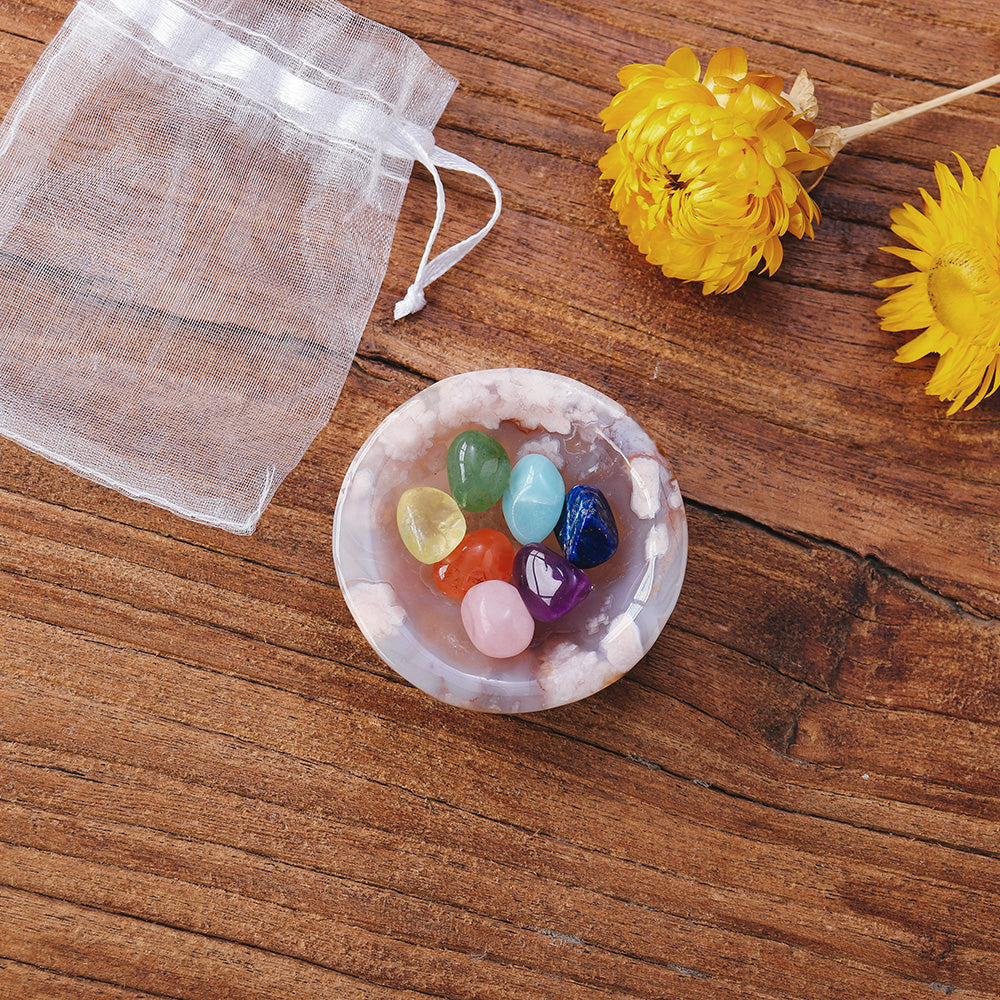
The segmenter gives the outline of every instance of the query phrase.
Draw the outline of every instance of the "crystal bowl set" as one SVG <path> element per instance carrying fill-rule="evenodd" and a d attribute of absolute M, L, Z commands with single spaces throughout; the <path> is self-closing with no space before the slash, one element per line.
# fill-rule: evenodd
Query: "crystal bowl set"
<path fill-rule="evenodd" d="M 686 563 L 686 525 L 680 492 L 670 468 L 650 439 L 620 405 L 595 390 L 564 376 L 528 369 L 499 369 L 458 375 L 438 382 L 403 404 L 383 421 L 355 456 L 342 484 L 334 521 L 333 549 L 339 582 L 348 607 L 367 640 L 388 665 L 424 691 L 445 702 L 478 710 L 517 713 L 549 708 L 583 698 L 603 688 L 631 669 L 656 640 L 677 600 Z"/>

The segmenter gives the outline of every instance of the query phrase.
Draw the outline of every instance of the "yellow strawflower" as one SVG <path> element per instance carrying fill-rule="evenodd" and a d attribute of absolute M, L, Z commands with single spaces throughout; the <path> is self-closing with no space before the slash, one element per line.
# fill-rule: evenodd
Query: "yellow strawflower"
<path fill-rule="evenodd" d="M 604 178 L 613 180 L 611 204 L 636 247 L 668 276 L 703 283 L 704 293 L 730 292 L 740 287 L 758 264 L 772 274 L 782 261 L 781 235 L 811 236 L 820 212 L 799 180 L 800 173 L 826 167 L 832 155 L 811 144 L 815 106 L 807 77 L 800 77 L 792 96 L 783 94 L 781 78 L 767 73 L 749 73 L 745 51 L 735 47 L 722 49 L 711 58 L 702 77 L 700 64 L 690 48 L 677 49 L 662 65 L 629 65 L 618 73 L 623 88 L 601 114 L 605 129 L 617 133 L 616 141 L 598 163 Z"/>
<path fill-rule="evenodd" d="M 934 170 L 941 198 L 937 202 L 922 189 L 923 211 L 908 204 L 891 211 L 892 231 L 914 248 L 883 248 L 907 261 L 915 270 L 874 283 L 880 287 L 897 289 L 878 309 L 882 328 L 888 331 L 924 330 L 897 352 L 896 360 L 907 364 L 934 352 L 940 356 L 925 391 L 951 403 L 948 416 L 963 407 L 972 408 L 998 388 L 997 368 L 1000 357 L 1000 146 L 991 150 L 981 179 L 976 178 L 963 158 L 956 155 L 961 171 L 961 186 L 946 165 L 936 162 Z"/>

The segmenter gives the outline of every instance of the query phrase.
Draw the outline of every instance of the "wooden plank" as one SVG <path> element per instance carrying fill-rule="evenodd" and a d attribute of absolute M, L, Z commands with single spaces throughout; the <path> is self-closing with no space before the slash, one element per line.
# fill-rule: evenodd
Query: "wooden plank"
<path fill-rule="evenodd" d="M 36 1000 L 61 1000 L 69 995 L 85 1000 L 159 1000 L 163 996 L 121 987 L 108 982 L 86 979 L 80 976 L 69 976 L 60 974 L 48 969 L 8 960 L 0 960 L 0 986 L 12 996 L 29 996 Z"/>
<path fill-rule="evenodd" d="M 610 141 L 598 122 L 623 63 L 660 60 L 674 47 L 746 46 L 752 66 L 790 78 L 804 66 L 816 80 L 822 123 L 863 121 L 874 99 L 901 107 L 996 72 L 993 2 L 838 0 L 822 5 L 522 0 L 518 3 L 358 0 L 356 10 L 402 29 L 461 81 L 436 133 L 441 143 L 487 168 L 504 189 L 505 212 L 491 237 L 430 288 L 424 312 L 393 324 L 392 307 L 411 281 L 435 212 L 435 188 L 423 167 L 413 171 L 385 283 L 335 413 L 247 539 L 192 524 L 84 481 L 12 444 L 0 443 L 0 996 L 92 1000 L 354 997 L 817 1000 L 840 997 L 1000 999 L 1000 796 L 996 795 L 1000 596 L 996 503 L 1000 431 L 995 400 L 952 420 L 922 392 L 931 364 L 893 365 L 900 336 L 878 329 L 874 280 L 895 273 L 888 212 L 933 183 L 931 165 L 959 150 L 978 171 L 996 138 L 996 89 L 847 147 L 815 192 L 824 216 L 813 241 L 787 240 L 781 272 L 723 298 L 668 280 L 636 254 L 612 212 L 595 164 Z M 338 489 L 352 457 L 381 418 L 427 384 L 458 371 L 522 364 L 571 374 L 621 400 L 674 461 L 688 504 L 691 560 L 678 608 L 650 653 L 625 679 L 584 702 L 530 717 L 479 716 L 435 703 L 393 674 L 364 642 L 338 591 L 329 538 Z M 0 108 L 5 109 L 72 4 L 0 1 Z M 448 174 L 448 211 L 438 248 L 474 232 L 490 212 L 482 182 Z"/>
<path fill-rule="evenodd" d="M 603 884 L 590 852 L 608 856 L 607 890 L 626 898 L 655 899 L 656 873 L 680 870 L 699 884 L 715 885 L 721 869 L 725 884 L 751 886 L 727 919 L 768 925 L 776 902 L 802 913 L 795 924 L 820 925 L 819 913 L 834 913 L 823 871 L 812 884 L 789 884 L 786 867 L 804 872 L 800 843 L 829 865 L 860 866 L 854 880 L 876 888 L 885 880 L 904 901 L 946 890 L 935 886 L 935 871 L 946 881 L 954 852 L 926 843 L 920 888 L 900 873 L 879 872 L 866 863 L 865 838 L 851 825 L 849 838 L 835 827 L 820 828 L 806 815 L 806 795 L 798 794 L 798 817 L 781 811 L 783 832 L 767 821 L 781 853 L 743 859 L 727 845 L 734 834 L 767 843 L 762 817 L 751 812 L 736 831 L 724 833 L 722 816 L 706 829 L 705 818 L 682 820 L 658 770 L 620 757 L 591 759 L 581 775 L 579 753 L 562 752 L 533 776 L 534 802 L 523 802 L 517 790 L 518 757 L 511 757 L 511 736 L 494 733 L 492 750 L 480 741 L 463 748 L 456 735 L 439 741 L 423 720 L 408 730 L 395 728 L 392 750 L 379 744 L 387 719 L 358 720 L 344 703 L 290 699 L 275 691 L 267 698 L 226 694 L 215 676 L 202 681 L 215 694 L 201 695 L 190 676 L 183 692 L 170 678 L 174 663 L 146 661 L 143 675 L 132 680 L 116 670 L 122 707 L 90 708 L 88 734 L 42 734 L 43 718 L 32 706 L 40 700 L 53 705 L 92 704 L 92 697 L 67 670 L 48 670 L 29 662 L 4 692 L 16 724 L 3 737 L 21 741 L 24 731 L 36 732 L 49 747 L 120 762 L 141 755 L 149 765 L 190 778 L 190 755 L 217 742 L 208 770 L 224 787 L 241 794 L 294 803 L 308 781 L 307 803 L 331 802 L 338 817 L 348 801 L 365 798 L 365 779 L 379 784 L 382 815 L 389 806 L 388 790 L 397 785 L 406 760 L 434 761 L 433 769 L 410 770 L 406 785 L 394 793 L 410 815 L 424 801 L 441 802 L 447 814 L 459 809 L 464 826 L 475 816 L 491 816 L 502 826 L 477 834 L 482 838 L 509 837 L 511 826 L 531 830 L 588 853 L 588 879 Z M 880 925 L 875 942 L 850 913 L 838 907 L 842 952 L 859 962 L 880 952 L 895 933 Z M 794 770 L 770 753 L 763 764 L 751 756 L 740 775 L 744 797 L 751 789 L 755 767 L 763 794 L 779 809 L 788 792 L 773 772 Z M 971 909 L 967 923 L 956 929 L 968 949 L 963 958 L 981 964 L 995 914 Z M 615 889 L 617 858 L 641 866 L 644 888 Z M 323 762 L 323 741 L 331 726 L 344 728 L 334 768 Z M 897 851 L 912 862 L 915 846 L 909 837 L 879 845 L 878 854 L 889 858 Z M 826 800 L 839 801 L 836 816 L 846 827 L 855 816 L 851 800 L 842 793 Z M 463 766 L 468 754 L 474 754 L 491 781 L 487 787 Z M 574 815 L 559 813 L 556 804 L 569 793 L 580 806 Z M 535 734 L 529 731 L 512 744 L 528 753 Z M 628 703 L 618 702 L 615 714 L 628 720 Z M 920 951 L 903 937 L 894 949 Z M 95 675 L 101 664 L 95 657 L 87 672 Z M 603 816 L 602 827 L 595 829 L 589 817 Z M 910 926 L 919 928 L 920 914 L 912 914 Z M 161 678 L 150 672 L 156 667 L 169 672 Z M 669 759 L 662 749 L 651 761 Z M 978 906 L 993 907 L 988 895 Z M 878 826 L 868 813 L 865 826 Z M 80 654 L 59 660 L 80 662 Z M 669 725 L 672 712 L 659 713 Z M 730 766 L 740 756 L 730 750 Z"/>
<path fill-rule="evenodd" d="M 489 950 L 496 960 L 503 960 L 503 940 L 479 909 L 498 910 L 509 936 L 512 925 L 551 953 L 552 941 L 574 937 L 558 928 L 565 925 L 565 894 L 575 896 L 573 924 L 591 956 L 599 951 L 602 936 L 615 935 L 614 950 L 636 950 L 650 962 L 649 952 L 671 951 L 685 944 L 687 956 L 697 953 L 716 979 L 734 966 L 718 957 L 730 954 L 741 933 L 767 938 L 775 933 L 773 918 L 764 916 L 780 904 L 776 897 L 768 898 L 763 885 L 755 885 L 755 892 L 765 893 L 759 918 L 733 900 L 729 917 L 725 891 L 708 884 L 688 865 L 680 865 L 678 875 L 659 874 L 651 865 L 634 874 L 645 884 L 638 897 L 621 895 L 624 884 L 613 880 L 611 893 L 601 885 L 621 862 L 601 854 L 585 858 L 588 869 L 595 873 L 597 891 L 589 908 L 569 882 L 552 865 L 561 858 L 561 868 L 572 862 L 574 852 L 556 842 L 548 849 L 535 832 L 529 839 L 535 852 L 540 850 L 538 874 L 528 881 L 518 876 L 518 868 L 491 854 L 491 838 L 474 841 L 461 852 L 446 844 L 431 848 L 412 836 L 400 842 L 398 835 L 347 825 L 337 820 L 337 806 L 326 823 L 317 823 L 306 841 L 294 830 L 301 829 L 302 815 L 272 804 L 265 815 L 249 796 L 237 808 L 247 816 L 247 833 L 261 839 L 249 857 L 234 849 L 222 850 L 212 842 L 210 829 L 226 829 L 231 807 L 226 794 L 216 792 L 200 809 L 191 809 L 192 796 L 200 797 L 199 789 L 178 786 L 178 795 L 163 794 L 172 782 L 150 776 L 159 786 L 154 802 L 166 804 L 167 811 L 148 812 L 149 802 L 123 768 L 76 759 L 72 773 L 44 766 L 45 754 L 30 750 L 27 755 L 43 766 L 18 767 L 14 773 L 24 794 L 59 810 L 59 815 L 4 814 L 4 827 L 61 855 L 60 842 L 76 856 L 81 851 L 98 858 L 102 865 L 125 866 L 130 884 L 142 874 L 129 873 L 135 864 L 142 873 L 165 865 L 170 879 L 205 881 L 230 891 L 265 892 L 311 912 L 328 912 L 331 905 L 339 906 L 341 915 L 369 911 L 367 919 L 379 927 L 379 908 L 388 893 L 377 887 L 393 881 L 408 894 L 430 894 L 440 906 L 442 894 L 460 908 L 481 937 L 474 947 Z M 823 958 L 807 952 L 789 963 L 783 974 L 762 970 L 756 979 L 784 984 L 778 995 L 795 995 L 795 980 L 809 968 L 823 968 Z M 480 887 L 472 897 L 449 881 L 442 884 L 417 858 L 439 856 L 456 870 L 481 876 L 468 882 Z M 709 909 L 738 928 L 737 936 L 714 934 L 702 926 L 685 928 L 685 922 L 701 923 Z M 93 811 L 105 809 L 102 801 L 112 805 L 125 827 L 95 829 Z M 449 943 L 459 931 L 453 927 L 425 926 L 426 917 L 405 923 L 412 933 L 442 934 Z M 154 900 L 153 905 L 168 906 L 170 893 L 164 885 L 153 891 L 135 890 L 137 900 Z M 871 973 L 844 967 L 840 961 L 837 975 L 866 987 Z M 319 874 L 331 865 L 363 883 L 355 887 Z M 157 828 L 175 829 L 181 844 L 143 827 L 152 821 Z M 15 866 L 20 880 L 30 878 L 34 867 L 21 858 Z M 518 961 L 531 946 L 519 938 L 509 961 Z M 837 869 L 837 859 L 816 855 L 818 878 L 825 864 Z M 424 905 L 412 899 L 397 900 L 396 889 L 389 892 L 395 907 Z M 680 913 L 656 913 L 667 902 Z M 82 881 L 91 886 L 107 883 L 107 878 Z M 286 831 L 276 842 L 267 829 Z M 928 959 L 915 954 L 914 961 L 926 968 Z M 829 919 L 844 919 L 834 906 Z M 656 968 L 646 968 L 647 978 L 656 976 Z M 678 858 L 668 847 L 667 854 L 676 865 Z M 675 843 L 665 828 L 665 843 Z M 510 892 L 496 893 L 497 883 Z M 970 956 L 955 956 L 956 965 Z M 227 913 L 236 903 L 219 907 Z M 878 972 L 880 982 L 893 982 Z M 302 859 L 292 866 L 281 861 Z M 295 888 L 304 878 L 305 888 Z M 813 922 L 803 917 L 803 927 Z M 904 980 L 899 988 L 905 996 Z"/>

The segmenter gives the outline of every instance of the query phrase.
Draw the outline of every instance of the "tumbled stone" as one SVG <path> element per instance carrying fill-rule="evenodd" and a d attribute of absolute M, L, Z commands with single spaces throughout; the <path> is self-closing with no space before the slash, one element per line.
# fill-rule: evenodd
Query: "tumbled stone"
<path fill-rule="evenodd" d="M 501 659 L 512 657 L 524 651 L 531 643 L 534 633 L 535 624 L 516 587 L 506 581 L 488 580 L 473 586 L 464 597 L 461 607 L 461 616 L 464 628 L 473 644 L 479 651 L 490 657 Z"/>
<path fill-rule="evenodd" d="M 510 481 L 503 496 L 502 507 L 506 522 L 511 533 L 519 543 L 524 544 L 541 541 L 554 529 L 561 513 L 565 497 L 565 487 L 559 470 L 551 460 L 539 454 L 528 454 L 518 461 L 511 472 Z"/>
<path fill-rule="evenodd" d="M 567 559 L 578 567 L 591 568 L 606 562 L 616 552 L 619 542 L 619 533 L 611 507 L 601 490 L 593 486 L 582 484 L 573 487 L 567 494 L 564 508 L 555 530 L 557 539 Z"/>
<path fill-rule="evenodd" d="M 458 505 L 465 511 L 478 512 L 487 510 L 500 500 L 509 482 L 511 470 L 510 460 L 505 449 L 496 439 L 478 430 L 468 430 L 456 436 L 449 446 L 446 462 L 449 487 Z"/>
<path fill-rule="evenodd" d="M 447 492 L 431 487 L 416 487 L 404 491 L 397 504 L 397 525 L 402 541 L 409 552 L 422 563 L 433 564 L 448 556 L 462 540 L 466 533 L 466 520 L 455 501 Z"/>
<path fill-rule="evenodd" d="M 435 563 L 432 573 L 434 583 L 443 594 L 461 600 L 473 585 L 492 579 L 510 582 L 515 555 L 512 543 L 502 532 L 488 528 L 482 528 L 468 533 L 459 545 L 443 560 Z"/>
<path fill-rule="evenodd" d="M 540 544 L 534 543 L 521 547 L 514 560 L 514 580 L 523 601 L 532 617 L 539 621 L 547 622 L 556 620 L 575 608 L 593 589 L 587 575 L 561 555 Z"/>

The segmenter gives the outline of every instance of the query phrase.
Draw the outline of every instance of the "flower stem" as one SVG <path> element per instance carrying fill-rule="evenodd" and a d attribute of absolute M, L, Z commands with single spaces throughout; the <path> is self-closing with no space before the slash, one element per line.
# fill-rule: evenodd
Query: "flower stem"
<path fill-rule="evenodd" d="M 845 128 L 840 131 L 841 144 L 845 144 L 855 139 L 897 123 L 908 118 L 988 88 L 995 84 L 1000 84 L 1000 73 L 986 79 L 913 106 L 892 112 L 866 122 Z"/>

